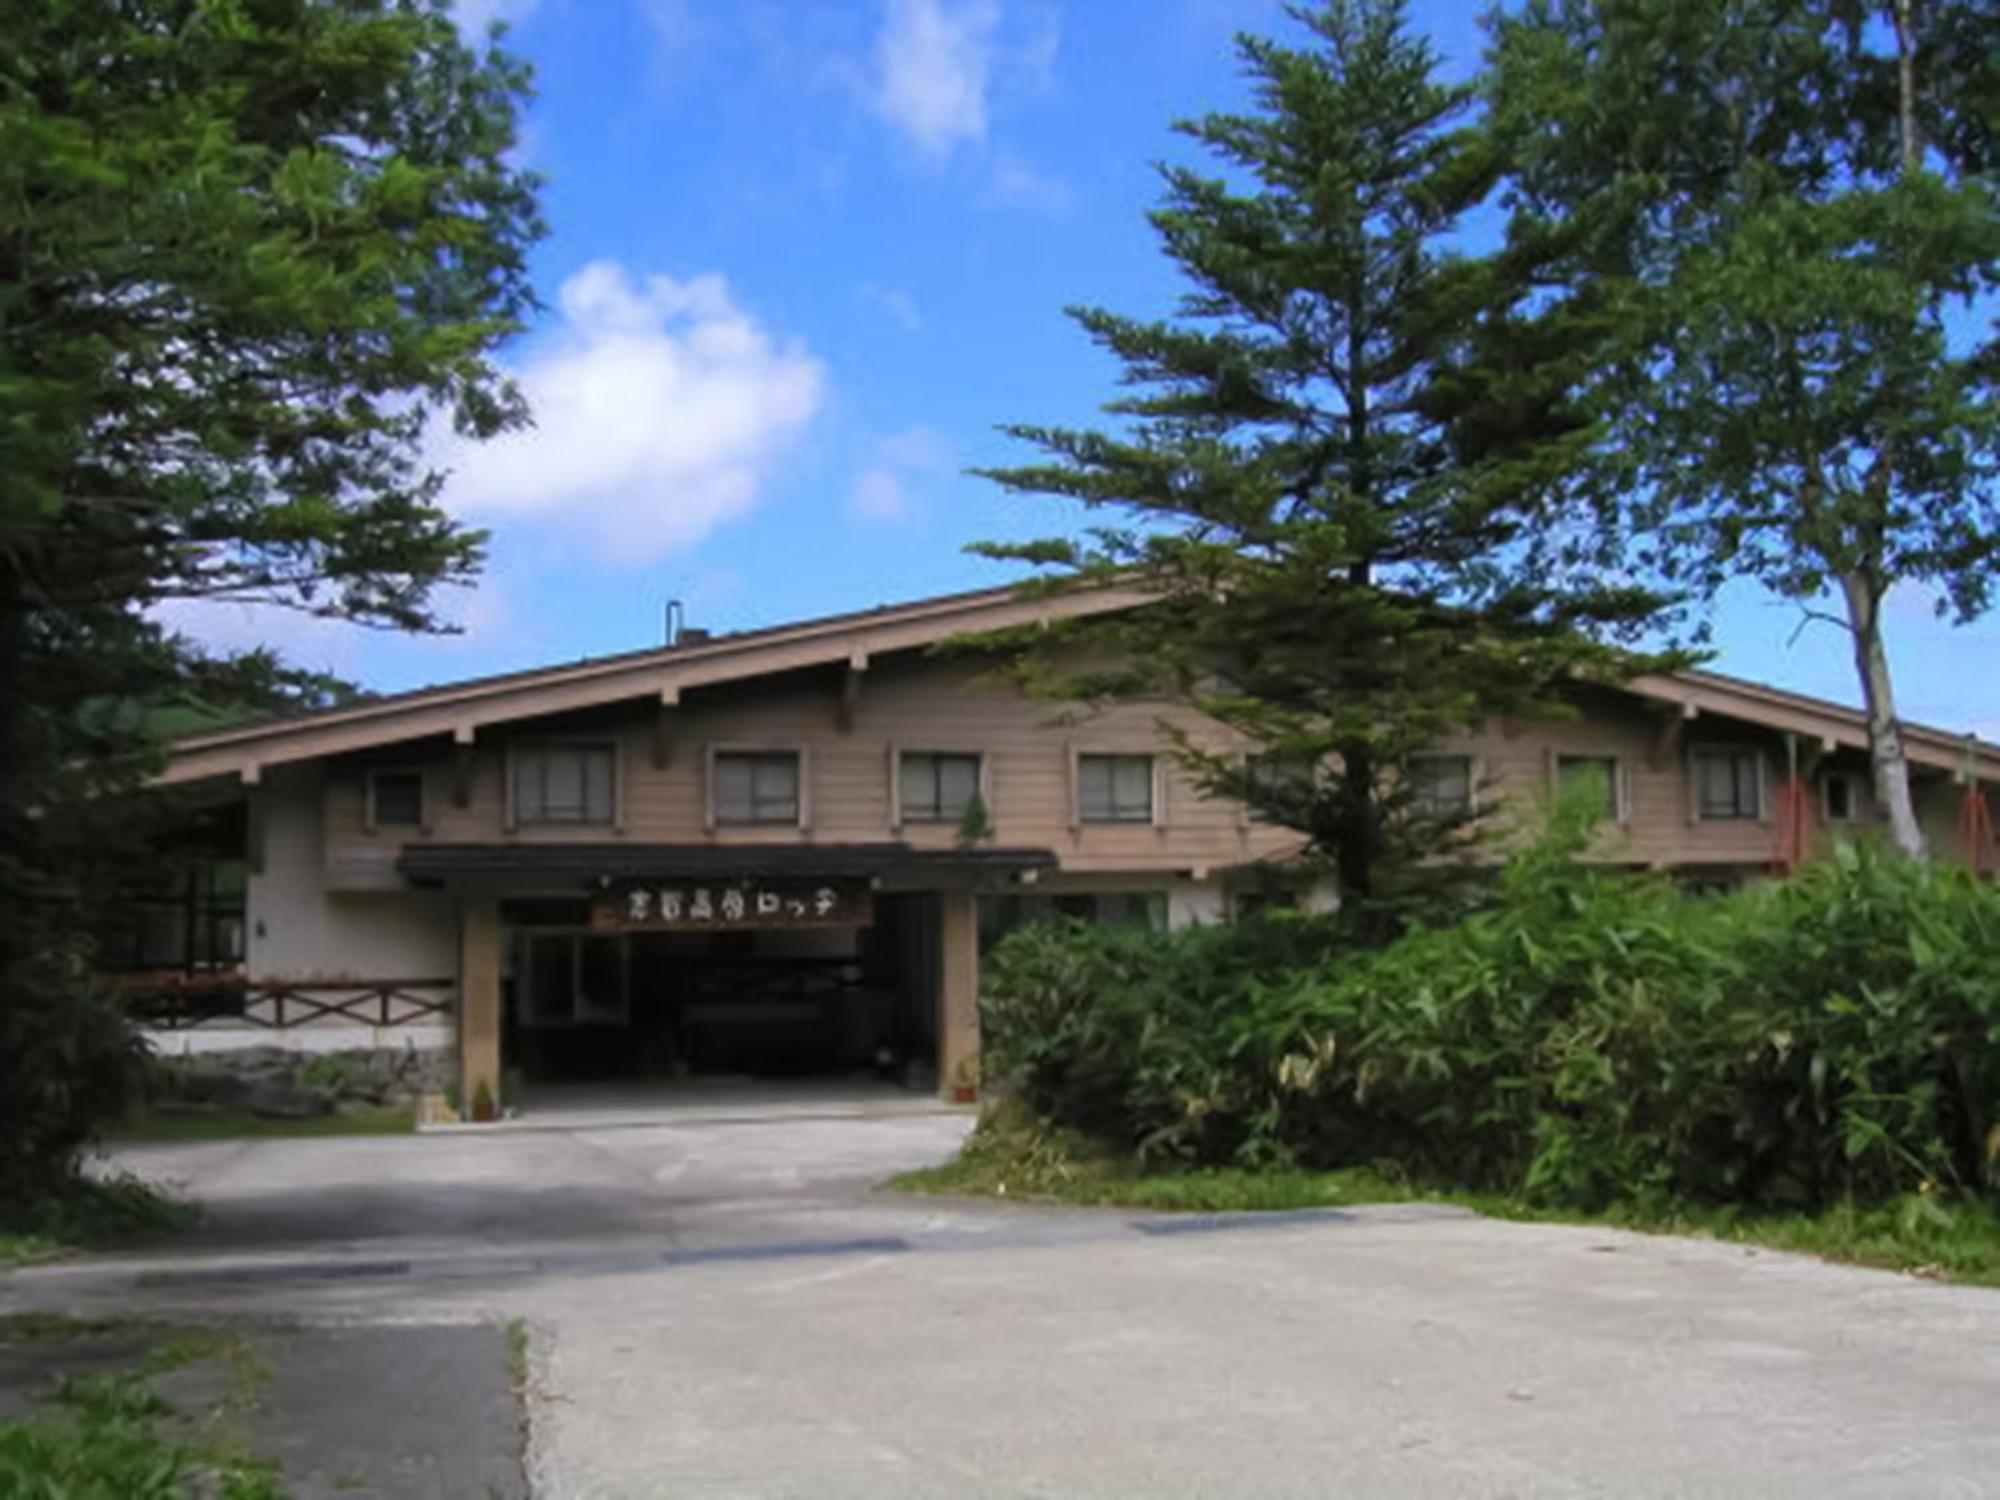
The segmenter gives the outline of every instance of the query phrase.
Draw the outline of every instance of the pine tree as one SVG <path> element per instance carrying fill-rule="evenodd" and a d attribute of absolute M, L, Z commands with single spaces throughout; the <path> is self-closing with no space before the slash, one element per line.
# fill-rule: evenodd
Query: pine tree
<path fill-rule="evenodd" d="M 1027 672 L 1047 691 L 1075 697 L 1174 697 L 1243 732 L 1259 751 L 1251 761 L 1174 746 L 1202 785 L 1304 835 L 1310 855 L 1331 864 L 1350 913 L 1393 917 L 1469 837 L 1471 820 L 1430 807 L 1403 773 L 1405 757 L 1496 714 L 1551 710 L 1571 676 L 1618 670 L 1623 657 L 1600 639 L 1650 619 L 1660 602 L 1644 591 L 1589 582 L 1563 482 L 1589 426 L 1565 404 L 1567 343 L 1513 313 L 1533 267 L 1514 252 L 1473 255 L 1460 242 L 1506 167 L 1495 136 L 1475 120 L 1472 87 L 1442 82 L 1434 49 L 1411 34 L 1395 0 L 1336 0 L 1294 13 L 1304 45 L 1239 38 L 1256 108 L 1208 115 L 1178 126 L 1222 163 L 1218 175 L 1170 165 L 1152 224 L 1190 285 L 1175 319 L 1143 321 L 1088 307 L 1071 315 L 1122 363 L 1131 393 L 1108 404 L 1117 432 L 1014 426 L 1006 431 L 1043 449 L 1046 461 L 991 472 L 1008 489 L 1070 497 L 1116 517 L 1079 538 L 980 549 L 1053 566 L 1065 586 L 1119 580 L 1150 592 L 1157 602 L 1031 658 Z"/>

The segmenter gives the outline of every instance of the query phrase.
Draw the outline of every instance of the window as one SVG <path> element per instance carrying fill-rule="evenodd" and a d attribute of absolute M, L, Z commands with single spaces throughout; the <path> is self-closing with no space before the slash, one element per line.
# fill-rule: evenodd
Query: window
<path fill-rule="evenodd" d="M 1622 820 L 1623 811 L 1618 762 L 1614 756 L 1563 754 L 1557 756 L 1556 767 L 1558 793 L 1567 797 L 1574 786 L 1589 785 L 1599 788 L 1604 816 L 1615 821 Z"/>
<path fill-rule="evenodd" d="M 1858 820 L 1860 804 L 1860 780 L 1853 772 L 1831 772 L 1826 775 L 1823 785 L 1823 807 L 1825 820 L 1829 823 L 1849 823 Z"/>
<path fill-rule="evenodd" d="M 921 752 L 906 752 L 900 756 L 899 812 L 903 821 L 923 823 L 958 823 L 981 794 L 981 759 L 977 754 Z"/>
<path fill-rule="evenodd" d="M 716 824 L 731 826 L 781 825 L 798 826 L 801 821 L 800 784 L 800 759 L 797 751 L 717 751 L 713 759 L 713 813 Z"/>
<path fill-rule="evenodd" d="M 520 1018 L 527 1026 L 625 1025 L 629 1015 L 627 948 L 623 938 L 571 933 L 532 933 L 525 938 Z"/>
<path fill-rule="evenodd" d="M 1439 819 L 1461 816 L 1471 811 L 1473 804 L 1473 763 L 1470 755 L 1420 754 L 1407 757 L 1405 772 L 1410 794 L 1410 810 L 1421 817 Z"/>
<path fill-rule="evenodd" d="M 515 820 L 522 824 L 611 824 L 614 818 L 615 750 L 611 745 L 551 745 L 517 745 L 512 752 L 512 803 Z"/>
<path fill-rule="evenodd" d="M 1753 820 L 1762 816 L 1762 756 L 1753 749 L 1695 750 L 1692 760 L 1697 815 L 1701 821 Z"/>
<path fill-rule="evenodd" d="M 245 954 L 244 909 L 246 867 L 241 860 L 215 860 L 198 857 L 169 871 L 121 904 L 117 929 L 107 936 L 102 954 L 104 966 L 111 969 L 143 969 L 166 968 L 192 970 L 226 968 L 242 962 Z"/>
<path fill-rule="evenodd" d="M 1283 824 L 1291 820 L 1302 820 L 1309 812 L 1318 793 L 1317 768 L 1308 760 L 1271 754 L 1251 755 L 1245 762 L 1246 799 L 1250 816 L 1258 821 Z"/>
<path fill-rule="evenodd" d="M 1154 820 L 1154 758 L 1149 754 L 1081 754 L 1077 761 L 1077 802 L 1080 821 L 1087 823 L 1146 823 Z"/>
<path fill-rule="evenodd" d="M 423 778 L 421 772 L 402 770 L 379 770 L 371 773 L 368 782 L 368 828 L 417 827 L 423 823 L 424 801 Z"/>

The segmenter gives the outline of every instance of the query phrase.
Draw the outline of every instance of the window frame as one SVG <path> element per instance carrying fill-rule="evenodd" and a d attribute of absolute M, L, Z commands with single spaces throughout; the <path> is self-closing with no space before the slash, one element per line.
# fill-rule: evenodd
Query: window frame
<path fill-rule="evenodd" d="M 364 775 L 363 798 L 363 830 L 371 834 L 390 828 L 410 828 L 421 834 L 429 831 L 431 802 L 427 775 L 422 767 L 402 765 L 385 765 L 368 768 Z M 418 812 L 414 822 L 385 823 L 380 816 L 378 781 L 389 776 L 405 776 L 414 778 L 417 784 Z"/>
<path fill-rule="evenodd" d="M 510 833 L 525 828 L 602 828 L 621 831 L 624 819 L 624 761 L 622 741 L 610 736 L 564 736 L 515 740 L 507 745 L 504 760 L 505 828 Z M 608 751 L 610 766 L 609 808 L 606 818 L 522 818 L 518 793 L 523 754 L 544 755 L 553 750 Z M 584 795 L 587 812 L 588 784 L 586 771 Z"/>
<path fill-rule="evenodd" d="M 1692 821 L 1698 824 L 1726 824 L 1761 823 L 1769 820 L 1771 806 L 1769 758 L 1762 746 L 1740 743 L 1712 742 L 1690 746 L 1687 760 L 1687 784 Z M 1702 762 L 1723 758 L 1734 759 L 1747 758 L 1752 762 L 1752 803 L 1749 812 L 1711 813 L 1706 809 L 1702 776 Z"/>
<path fill-rule="evenodd" d="M 1465 792 L 1462 806 L 1444 810 L 1439 810 L 1419 807 L 1413 795 L 1409 810 L 1431 817 L 1473 816 L 1478 812 L 1478 792 L 1481 773 L 1480 758 L 1470 750 L 1435 749 L 1411 752 L 1402 758 L 1402 767 L 1406 777 L 1418 762 L 1461 761 L 1465 768 Z"/>
<path fill-rule="evenodd" d="M 904 762 L 911 757 L 929 757 L 933 759 L 970 759 L 975 763 L 974 794 L 985 807 L 989 820 L 994 816 L 990 774 L 991 758 L 984 751 L 962 748 L 891 745 L 889 757 L 891 827 L 899 829 L 907 824 L 930 827 L 949 827 L 958 825 L 964 817 L 964 810 L 954 814 L 933 816 L 914 815 L 908 810 L 903 793 Z"/>
<path fill-rule="evenodd" d="M 1861 822 L 1862 792 L 1866 783 L 1862 773 L 1847 769 L 1833 769 L 1821 772 L 1820 779 L 1819 809 L 1823 823 L 1831 827 L 1849 827 Z M 1830 801 L 1831 787 L 1837 781 L 1848 787 L 1848 812 L 1843 815 L 1834 815 Z"/>
<path fill-rule="evenodd" d="M 1162 757 L 1153 749 L 1139 750 L 1092 746 L 1073 748 L 1071 755 L 1070 793 L 1073 828 L 1094 827 L 1119 828 L 1160 827 L 1164 825 L 1165 792 Z M 1091 817 L 1085 811 L 1083 793 L 1083 770 L 1086 760 L 1146 760 L 1149 767 L 1148 793 L 1149 803 L 1147 814 L 1142 817 Z"/>
<path fill-rule="evenodd" d="M 1270 768 L 1282 765 L 1291 773 L 1310 778 L 1312 792 L 1317 792 L 1323 763 L 1278 762 L 1266 751 L 1244 750 L 1237 759 L 1248 791 L 1253 790 L 1259 777 L 1271 774 Z M 1247 797 L 1239 799 L 1238 825 L 1243 828 L 1262 827 L 1279 828 L 1284 827 L 1259 812 L 1253 801 Z"/>
<path fill-rule="evenodd" d="M 1622 827 L 1631 822 L 1629 774 L 1625 757 L 1614 750 L 1576 749 L 1550 749 L 1549 754 L 1549 788 L 1552 796 L 1559 797 L 1562 787 L 1563 764 L 1570 761 L 1607 762 L 1611 769 L 1611 798 L 1610 821 Z"/>
<path fill-rule="evenodd" d="M 811 763 L 809 747 L 802 744 L 755 742 L 719 742 L 706 745 L 704 760 L 704 809 L 706 830 L 711 833 L 728 830 L 789 829 L 805 830 L 811 826 Z M 718 767 L 724 758 L 774 758 L 791 757 L 795 779 L 795 816 L 791 819 L 726 819 L 721 816 L 718 794 Z"/>

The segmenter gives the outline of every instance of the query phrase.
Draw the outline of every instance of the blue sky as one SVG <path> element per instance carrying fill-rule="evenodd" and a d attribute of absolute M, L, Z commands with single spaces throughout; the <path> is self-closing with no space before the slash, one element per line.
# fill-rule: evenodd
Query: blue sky
<path fill-rule="evenodd" d="M 180 616 L 197 633 L 227 645 L 271 642 L 292 658 L 385 690 L 655 644 L 666 599 L 683 598 L 691 624 L 736 629 L 1004 581 L 1011 573 L 963 553 L 971 540 L 1066 532 L 1078 514 L 1055 500 L 1009 498 L 963 469 L 1019 456 L 993 429 L 1001 421 L 1088 423 L 1116 370 L 1061 315 L 1065 303 L 1094 302 L 1137 313 L 1166 311 L 1178 287 L 1142 215 L 1158 194 L 1154 162 L 1187 149 L 1167 128 L 1173 117 L 1242 102 L 1231 34 L 1288 29 L 1275 2 L 1239 0 L 460 0 L 464 24 L 502 18 L 539 75 L 522 154 L 545 177 L 550 236 L 534 259 L 546 313 L 503 357 L 538 407 L 537 429 L 452 458 L 451 507 L 493 533 L 491 568 L 478 591 L 444 600 L 462 635 L 418 640 L 218 606 Z M 1906 716 L 2000 736 L 2000 705 L 1991 686 L 2000 628 L 1945 629 L 1916 598 L 1894 600 L 1892 647 Z M 1797 608 L 1739 590 L 1718 613 L 1719 669 L 1849 701 L 1855 697 L 1844 632 L 1816 624 L 1797 636 Z M 1471 0 L 1415 0 L 1412 15 L 1456 68 L 1469 67 L 1480 47 Z"/>

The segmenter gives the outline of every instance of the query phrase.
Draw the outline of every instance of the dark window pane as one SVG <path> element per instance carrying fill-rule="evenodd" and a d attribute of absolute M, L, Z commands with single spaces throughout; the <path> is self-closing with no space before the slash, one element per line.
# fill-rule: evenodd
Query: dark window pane
<path fill-rule="evenodd" d="M 1558 757 L 1558 781 L 1561 789 L 1566 795 L 1570 788 L 1579 785 L 1588 785 L 1598 788 L 1603 801 L 1603 815 L 1615 820 L 1619 813 L 1615 757 L 1564 755 Z"/>
<path fill-rule="evenodd" d="M 379 827 L 417 826 L 423 821 L 423 781 L 420 774 L 413 772 L 376 772 L 372 778 L 374 823 Z"/>
<path fill-rule="evenodd" d="M 610 824 L 614 815 L 615 748 L 607 745 L 539 745 L 518 747 L 514 757 L 515 817 L 521 823 L 567 823 Z"/>
<path fill-rule="evenodd" d="M 1153 817 L 1153 759 L 1149 755 L 1090 754 L 1078 757 L 1078 799 L 1080 818 L 1086 822 L 1150 822 Z"/>
<path fill-rule="evenodd" d="M 607 825 L 614 819 L 614 772 L 613 753 L 609 747 L 593 747 L 582 752 L 584 779 L 584 791 L 582 821 Z"/>
<path fill-rule="evenodd" d="M 1423 816 L 1437 818 L 1454 816 L 1470 810 L 1472 803 L 1472 762 L 1469 756 L 1447 755 L 1410 756 L 1406 772 L 1410 787 L 1412 811 Z"/>
<path fill-rule="evenodd" d="M 1755 752 L 1702 752 L 1695 756 L 1696 787 L 1700 817 L 1705 820 L 1743 820 L 1756 818 L 1759 813 L 1759 768 Z"/>
<path fill-rule="evenodd" d="M 911 752 L 902 757 L 900 784 L 902 815 L 907 822 L 958 822 L 979 793 L 979 759 L 978 755 Z"/>
<path fill-rule="evenodd" d="M 718 824 L 796 824 L 799 820 L 799 758 L 796 752 L 719 752 L 714 759 L 714 810 Z"/>

